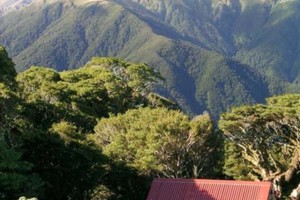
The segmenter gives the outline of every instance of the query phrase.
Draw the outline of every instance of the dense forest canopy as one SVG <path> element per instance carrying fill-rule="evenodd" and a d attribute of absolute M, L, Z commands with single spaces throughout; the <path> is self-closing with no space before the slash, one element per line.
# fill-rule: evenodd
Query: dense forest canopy
<path fill-rule="evenodd" d="M 0 43 L 6 46 L 15 63 L 17 71 L 22 72 L 33 65 L 53 67 L 58 71 L 79 68 L 96 56 L 115 56 L 134 63 L 147 63 L 160 72 L 166 81 L 155 90 L 159 94 L 175 100 L 185 112 L 192 116 L 208 111 L 213 119 L 219 119 L 220 114 L 229 110 L 233 106 L 237 106 L 245 104 L 264 103 L 267 97 L 288 93 L 300 93 L 300 87 L 300 47 L 299 42 L 300 34 L 300 1 L 294 0 L 116 0 L 0 0 Z"/>
<path fill-rule="evenodd" d="M 0 199 L 17 199 L 22 196 L 43 199 L 93 199 L 128 199 L 135 200 L 145 199 L 151 182 L 154 177 L 184 178 L 206 178 L 256 180 L 278 180 L 284 199 L 299 183 L 300 164 L 299 127 L 300 123 L 299 110 L 300 95 L 290 95 L 268 98 L 267 104 L 237 107 L 222 115 L 218 127 L 207 113 L 191 118 L 180 110 L 177 104 L 152 92 L 153 85 L 163 81 L 160 74 L 145 64 L 131 64 L 116 58 L 94 58 L 81 68 L 68 71 L 58 72 L 49 68 L 34 66 L 21 73 L 16 73 L 14 65 L 2 46 L 0 53 Z"/>

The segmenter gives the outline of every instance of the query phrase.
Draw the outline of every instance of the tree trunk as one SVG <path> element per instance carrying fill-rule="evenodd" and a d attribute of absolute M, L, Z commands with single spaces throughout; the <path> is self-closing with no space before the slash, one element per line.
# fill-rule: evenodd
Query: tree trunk
<path fill-rule="evenodd" d="M 298 186 L 298 187 L 294 189 L 291 193 L 289 197 L 293 200 L 299 200 L 300 198 L 300 182 Z"/>

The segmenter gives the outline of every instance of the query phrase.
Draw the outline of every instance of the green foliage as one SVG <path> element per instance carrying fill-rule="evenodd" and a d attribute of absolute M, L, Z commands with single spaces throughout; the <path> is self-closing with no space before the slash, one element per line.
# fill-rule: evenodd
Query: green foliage
<path fill-rule="evenodd" d="M 1 75 L 1 80 L 2 82 L 5 78 L 5 76 L 10 77 L 14 77 L 16 76 L 16 72 L 14 68 L 14 64 L 10 58 L 9 59 L 8 54 L 3 46 L 0 46 L 0 61 L 1 69 L 0 73 Z"/>
<path fill-rule="evenodd" d="M 104 116 L 108 113 L 117 113 L 126 111 L 127 109 L 136 107 L 145 104 L 146 104 L 146 95 L 150 92 L 147 91 L 149 86 L 158 80 L 159 76 L 154 70 L 147 66 L 142 64 L 138 65 L 126 63 L 125 62 L 115 58 L 94 58 L 89 62 L 88 62 L 84 68 L 72 71 L 64 72 L 62 74 L 62 78 L 71 84 L 71 88 L 78 94 L 74 97 L 82 97 L 76 101 L 87 101 L 75 105 L 84 105 L 89 106 L 81 110 L 94 112 L 96 111 L 100 112 L 96 114 L 91 114 L 94 116 Z M 148 74 L 138 73 L 137 71 L 141 71 L 145 70 Z M 101 108 L 98 106 L 102 106 L 102 109 L 107 109 L 101 112 Z"/>
<path fill-rule="evenodd" d="M 33 165 L 25 161 L 22 161 L 21 157 L 21 153 L 11 148 L 5 143 L 3 135 L 1 133 L 0 144 L 0 175 L 1 173 L 0 180 L 0 199 L 16 199 L 22 195 L 35 196 L 41 196 L 43 193 L 43 189 L 44 183 L 38 175 L 33 173 L 32 172 Z"/>
<path fill-rule="evenodd" d="M 53 123 L 58 123 L 64 119 L 71 122 L 85 132 L 91 132 L 96 122 L 96 118 L 107 116 L 111 113 L 117 113 L 124 112 L 129 109 L 141 106 L 148 106 L 148 101 L 147 96 L 149 88 L 154 82 L 161 77 L 156 72 L 146 65 L 129 64 L 115 58 L 95 58 L 83 68 L 75 70 L 59 73 L 54 70 L 40 67 L 32 67 L 24 72 L 17 75 L 17 79 L 20 90 L 20 96 L 26 100 L 27 104 L 24 108 L 29 120 L 36 125 L 42 124 L 46 127 L 50 128 Z M 144 69 L 146 74 L 142 73 Z"/>
<path fill-rule="evenodd" d="M 149 184 L 149 180 L 137 174 L 136 170 L 117 163 L 102 154 L 100 150 L 89 141 L 79 132 L 77 132 L 75 127 L 69 123 L 64 122 L 53 125 L 49 132 L 41 132 L 29 133 L 23 136 L 23 141 L 22 150 L 24 159 L 34 163 L 33 172 L 36 172 L 46 183 L 44 187 L 46 199 L 130 199 L 137 200 L 145 197 Z"/>
<path fill-rule="evenodd" d="M 137 199 L 144 199 L 151 181 L 145 176 L 141 176 L 134 168 L 118 162 L 102 154 L 101 149 L 93 144 L 91 140 L 86 137 L 86 133 L 92 133 L 98 118 L 108 117 L 110 113 L 122 113 L 130 109 L 151 105 L 153 107 L 158 106 L 148 99 L 148 87 L 161 77 L 156 72 L 146 65 L 130 64 L 115 58 L 94 58 L 87 66 L 76 70 L 59 73 L 52 69 L 37 67 L 32 67 L 24 72 L 17 75 L 16 79 L 18 84 L 14 91 L 5 84 L 0 83 L 0 118 L 1 128 L 0 173 L 4 175 L 0 179 L 0 194 L 2 199 L 15 199 L 21 196 L 35 196 L 41 199 Z M 159 106 L 172 104 L 161 103 Z M 139 68 L 148 72 L 144 74 Z M 146 85 L 138 86 L 138 82 Z"/>
<path fill-rule="evenodd" d="M 212 163 L 209 160 L 211 155 L 206 152 L 213 152 L 215 147 L 211 139 L 215 136 L 213 132 L 213 125 L 208 115 L 200 116 L 191 121 L 183 114 L 177 111 L 168 110 L 163 108 L 157 109 L 141 108 L 136 110 L 130 110 L 124 114 L 106 119 L 102 119 L 95 128 L 95 133 L 94 140 L 102 147 L 105 154 L 138 169 L 142 174 L 161 174 L 167 177 L 198 177 L 203 176 L 208 173 Z"/>
<path fill-rule="evenodd" d="M 264 103 L 266 97 L 270 95 L 282 93 L 286 91 L 297 91 L 297 87 L 293 88 L 293 86 L 285 83 L 277 79 L 264 76 L 258 73 L 249 67 L 238 62 L 224 57 L 222 55 L 203 50 L 196 50 L 188 45 L 174 44 L 171 48 L 167 48 L 161 51 L 161 55 L 169 63 L 176 67 L 173 73 L 169 72 L 163 75 L 168 78 L 164 87 L 166 87 L 170 96 L 173 96 L 181 107 L 190 114 L 196 113 L 191 110 L 203 111 L 207 110 L 215 120 L 221 113 L 228 110 L 233 106 L 237 106 L 245 104 L 252 104 L 256 102 Z"/>
<path fill-rule="evenodd" d="M 52 124 L 50 131 L 51 132 L 58 134 L 62 140 L 66 142 L 70 142 L 74 141 L 74 142 L 86 139 L 82 133 L 81 134 L 77 127 L 68 122 L 64 121 L 63 121 L 59 123 L 56 123 Z"/>
<path fill-rule="evenodd" d="M 248 180 L 252 178 L 254 178 L 250 176 L 251 170 L 251 166 L 247 160 L 243 159 L 242 154 L 242 153 L 237 145 L 230 141 L 226 141 L 224 147 L 224 171 L 227 176 L 236 180 Z"/>
<path fill-rule="evenodd" d="M 299 115 L 300 112 L 298 104 L 299 104 L 300 95 L 297 94 L 293 95 L 288 95 L 269 98 L 266 105 L 262 105 L 244 106 L 232 109 L 232 111 L 224 114 L 220 120 L 219 125 L 225 135 L 230 142 L 228 143 L 225 155 L 227 155 L 225 159 L 225 173 L 235 178 L 239 178 L 269 180 L 277 179 L 281 182 L 287 182 L 291 184 L 291 180 L 295 178 L 299 172 L 299 163 L 300 159 L 299 148 L 299 126 L 300 122 Z"/>
<path fill-rule="evenodd" d="M 97 184 L 97 177 L 104 173 L 103 160 L 101 153 L 75 141 L 70 142 L 69 138 L 61 137 L 61 131 L 59 137 L 55 134 L 37 132 L 33 134 L 28 134 L 23 137 L 23 143 L 22 148 L 24 153 L 23 158 L 35 164 L 33 170 L 38 173 L 46 183 L 45 188 L 45 196 L 49 199 L 86 199 L 88 192 L 93 186 Z"/>
<path fill-rule="evenodd" d="M 155 71 L 146 64 L 143 64 L 139 65 L 131 65 L 127 67 L 127 70 L 126 70 L 129 75 L 129 80 L 128 84 L 133 90 L 133 95 L 140 94 L 144 95 L 149 93 L 151 88 L 150 86 L 155 82 L 162 78 L 159 73 Z"/>
<path fill-rule="evenodd" d="M 148 102 L 150 107 L 156 108 L 159 107 L 165 107 L 170 109 L 179 110 L 180 110 L 179 106 L 174 102 L 162 96 L 155 93 L 149 93 L 149 95 L 147 97 Z"/>
<path fill-rule="evenodd" d="M 144 95 L 149 93 L 151 88 L 152 84 L 157 82 L 163 79 L 160 74 L 160 73 L 156 71 L 150 67 L 146 64 L 130 64 L 116 58 L 102 58 L 96 57 L 89 62 L 84 66 L 87 68 L 104 68 L 108 69 L 113 72 L 116 78 L 123 82 L 127 82 L 128 86 L 133 90 L 134 95 L 140 95 L 140 94 Z"/>
<path fill-rule="evenodd" d="M 58 73 L 51 69 L 44 68 L 35 66 L 34 66 L 29 69 L 23 73 L 19 74 L 18 73 L 17 79 L 19 86 L 22 91 L 22 95 L 27 95 L 22 97 L 26 99 L 29 101 L 35 102 L 38 100 L 44 101 L 48 103 L 54 104 L 58 101 L 60 100 L 60 95 L 61 97 L 64 90 L 64 88 L 63 87 L 57 88 L 54 87 L 57 82 L 60 81 L 60 77 Z"/>
<path fill-rule="evenodd" d="M 255 103 L 263 103 L 265 98 L 272 95 L 294 92 L 299 92 L 299 69 L 299 45 L 296 41 L 299 36 L 298 24 L 299 18 L 299 4 L 296 0 L 282 3 L 271 1 L 248 1 L 240 0 L 227 4 L 215 0 L 202 2 L 180 0 L 176 1 L 149 2 L 139 1 L 137 7 L 133 1 L 132 6 L 119 2 L 111 2 L 106 7 L 93 2 L 86 3 L 78 0 L 72 4 L 65 4 L 61 2 L 50 2 L 41 8 L 33 6 L 29 9 L 25 8 L 2 17 L 0 25 L 1 38 L 0 42 L 7 46 L 17 65 L 19 71 L 25 70 L 32 65 L 51 66 L 60 71 L 77 68 L 83 65 L 95 55 L 104 56 L 117 56 L 132 62 L 147 63 L 161 73 L 166 80 L 165 84 L 156 88 L 162 95 L 173 98 L 185 112 L 192 116 L 208 111 L 214 119 L 232 106 Z M 96 58 L 88 64 L 104 65 L 111 66 L 119 65 L 126 68 L 127 64 L 112 58 Z M 137 79 L 130 81 L 129 85 L 139 92 L 148 92 L 148 83 Z M 140 66 L 137 71 L 132 64 L 132 71 L 141 77 L 149 72 Z M 82 109 L 93 115 L 93 110 L 83 106 Z M 140 16 L 150 9 L 152 16 Z M 122 104 L 122 98 L 115 102 L 115 107 Z"/>
<path fill-rule="evenodd" d="M 15 83 L 15 75 L 11 74 L 12 81 L 1 81 L 0 86 L 0 187 L 0 198 L 5 199 L 15 199 L 23 195 L 51 199 L 130 199 L 134 200 L 145 199 L 151 181 L 154 176 L 195 178 L 196 177 L 214 178 L 222 176 L 222 168 L 229 178 L 242 179 L 262 179 L 267 180 L 277 178 L 288 183 L 284 188 L 286 193 L 296 185 L 299 171 L 299 144 L 298 135 L 300 123 L 299 114 L 299 95 L 288 95 L 269 98 L 266 105 L 240 106 L 223 115 L 219 125 L 227 139 L 224 145 L 222 136 L 215 129 L 209 114 L 205 113 L 191 119 L 180 111 L 175 103 L 161 96 L 151 92 L 152 85 L 163 78 L 146 64 L 131 64 L 116 58 L 107 58 L 95 57 L 82 68 L 61 72 L 46 68 L 33 67 L 17 75 Z M 259 75 L 245 66 L 208 51 L 194 52 L 194 57 L 190 57 L 185 54 L 176 57 L 174 52 L 160 51 L 161 54 L 170 53 L 175 56 L 169 59 L 188 80 L 190 76 L 198 81 L 188 83 L 198 96 L 194 97 L 194 103 L 205 102 L 211 112 L 220 112 L 235 102 L 241 103 L 246 101 L 251 103 L 262 100 L 264 96 L 253 90 L 261 84 L 275 81 Z M 281 87 L 280 83 L 272 89 L 266 85 L 260 88 L 265 93 L 271 93 Z M 223 104 L 218 104 L 218 99 L 227 97 Z M 196 61 L 202 68 L 190 64 Z M 188 90 L 183 86 L 179 86 L 180 91 Z M 219 73 L 232 78 L 219 77 Z M 215 84 L 219 89 L 212 93 Z M 183 69 L 178 66 L 191 66 Z M 180 44 L 177 50 L 183 50 Z M 170 86 L 168 80 L 165 88 Z"/>
<path fill-rule="evenodd" d="M 94 57 L 84 66 L 88 68 L 91 67 L 101 67 L 110 69 L 118 67 L 120 68 L 122 67 L 123 69 L 129 66 L 129 64 L 117 58 L 111 57 Z"/>
<path fill-rule="evenodd" d="M 14 64 L 10 58 L 9 58 L 7 53 L 4 47 L 2 46 L 0 46 L 0 82 L 7 84 L 9 86 L 13 86 L 15 82 L 14 77 L 15 79 L 16 73 L 16 71 L 14 67 Z"/>
<path fill-rule="evenodd" d="M 293 24 L 297 24 L 300 18 L 299 13 L 299 2 L 295 1 L 289 1 L 285 2 L 279 2 L 267 8 L 258 4 L 249 8 L 241 14 L 241 18 L 239 19 L 235 34 L 239 37 L 241 35 L 247 35 L 248 40 L 244 44 L 240 46 L 235 57 L 240 61 L 253 67 L 264 74 L 273 76 L 289 82 L 294 82 L 298 83 L 299 71 L 297 66 L 299 65 L 299 45 L 295 42 L 299 36 L 299 28 Z M 257 20 L 253 20 L 254 16 Z M 253 23 L 248 23 L 250 21 Z"/>

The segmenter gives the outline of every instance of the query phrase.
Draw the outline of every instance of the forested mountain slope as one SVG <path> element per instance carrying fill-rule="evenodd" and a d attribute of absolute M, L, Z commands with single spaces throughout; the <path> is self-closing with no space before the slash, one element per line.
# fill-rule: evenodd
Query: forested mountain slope
<path fill-rule="evenodd" d="M 96 0 L 92 1 L 72 0 L 59 1 L 55 0 L 39 1 L 31 1 L 29 6 L 5 14 L 0 20 L 0 43 L 4 44 L 15 63 L 18 71 L 22 71 L 32 65 L 50 66 L 60 71 L 80 67 L 94 56 L 117 56 L 130 61 L 146 63 L 158 70 L 167 81 L 157 91 L 174 99 L 190 114 L 197 114 L 207 110 L 215 116 L 232 106 L 247 103 L 261 102 L 268 96 L 289 92 L 298 92 L 299 47 L 298 42 L 299 2 L 291 0 L 287 1 L 277 0 L 200 0 L 187 1 L 179 0 L 174 1 L 168 0 L 164 1 L 154 0 L 149 1 L 137 0 Z M 0 1 L 0 7 L 4 9 L 6 1 Z"/>

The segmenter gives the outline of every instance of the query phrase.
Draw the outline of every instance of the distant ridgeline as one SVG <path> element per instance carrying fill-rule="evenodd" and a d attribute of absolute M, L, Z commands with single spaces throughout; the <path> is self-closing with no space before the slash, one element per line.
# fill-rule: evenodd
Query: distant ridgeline
<path fill-rule="evenodd" d="M 232 107 L 244 104 L 263 103 L 266 97 L 287 93 L 293 93 L 300 92 L 299 86 L 300 44 L 299 46 L 300 1 L 270 0 L 228 0 L 224 1 L 216 0 L 203 1 L 199 0 L 192 1 L 178 0 L 120 0 L 112 1 L 54 0 L 36 1 L 13 1 L 3 0 L 0 9 L 10 11 L 2 13 L 0 20 L 0 43 L 4 44 L 15 62 L 17 71 L 23 71 L 34 65 L 52 67 L 59 71 L 77 68 L 84 65 L 94 56 L 116 56 L 131 62 L 146 63 L 159 71 L 166 81 L 154 91 L 175 101 L 191 116 L 208 111 L 214 119 Z"/>
<path fill-rule="evenodd" d="M 13 63 L 4 48 L 0 46 L 0 199 L 23 199 L 34 197 L 53 200 L 62 199 L 76 199 L 90 200 L 103 199 L 136 200 L 145 199 L 151 182 L 154 177 L 181 178 L 207 178 L 276 181 L 281 196 L 285 198 L 292 192 L 296 193 L 299 182 L 300 148 L 299 136 L 300 118 L 300 95 L 289 95 L 269 98 L 266 105 L 257 105 L 237 107 L 222 115 L 217 130 L 208 112 L 191 118 L 182 112 L 175 103 L 161 96 L 151 92 L 153 84 L 162 80 L 160 74 L 145 64 L 131 64 L 115 58 L 94 58 L 81 68 L 73 70 L 58 72 L 52 69 L 34 66 L 21 73 L 16 73 Z"/>

